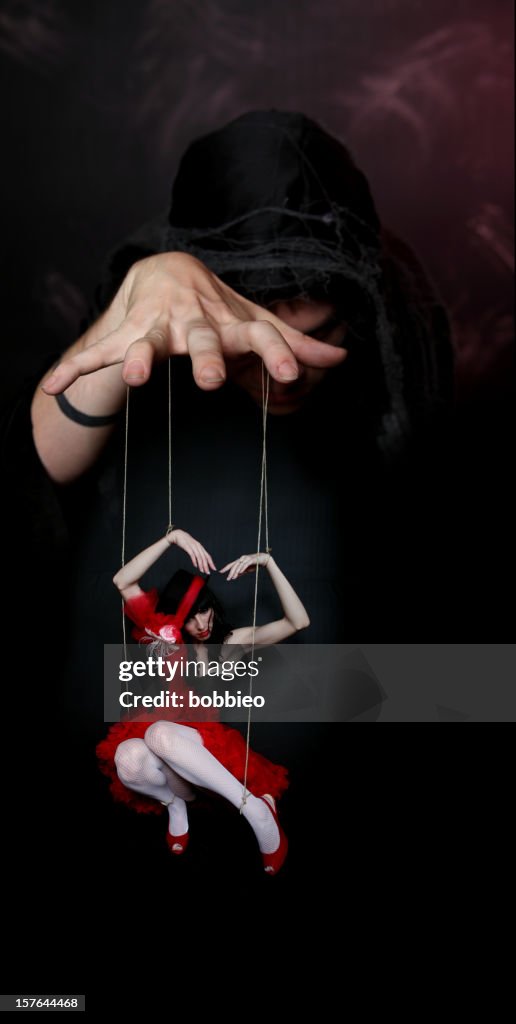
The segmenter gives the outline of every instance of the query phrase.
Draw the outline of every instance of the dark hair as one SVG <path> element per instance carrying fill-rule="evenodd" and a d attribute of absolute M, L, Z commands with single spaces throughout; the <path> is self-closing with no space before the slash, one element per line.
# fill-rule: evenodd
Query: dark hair
<path fill-rule="evenodd" d="M 198 613 L 213 607 L 214 615 L 213 629 L 209 640 L 209 644 L 220 645 L 231 631 L 231 626 L 227 623 L 222 605 L 207 584 L 200 592 L 189 613 L 186 620 L 193 617 Z M 177 610 L 180 602 L 194 578 L 193 574 L 183 569 L 178 569 L 161 591 L 156 607 L 156 611 L 166 614 L 174 614 Z"/>

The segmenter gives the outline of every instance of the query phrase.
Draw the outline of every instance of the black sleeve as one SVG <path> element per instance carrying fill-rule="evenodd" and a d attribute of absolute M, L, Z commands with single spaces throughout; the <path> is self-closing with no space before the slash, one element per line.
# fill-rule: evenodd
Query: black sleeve
<path fill-rule="evenodd" d="M 6 557 L 10 560 L 10 577 L 18 583 L 23 600 L 37 587 L 57 585 L 57 580 L 65 564 L 68 547 L 68 532 L 59 487 L 52 482 L 41 463 L 34 445 L 30 412 L 33 393 L 43 372 L 60 354 L 55 352 L 50 358 L 46 356 L 39 367 L 25 379 L 17 394 L 4 405 L 0 418 L 0 460 L 3 485 L 5 530 L 4 535 L 8 542 L 4 549 Z"/>

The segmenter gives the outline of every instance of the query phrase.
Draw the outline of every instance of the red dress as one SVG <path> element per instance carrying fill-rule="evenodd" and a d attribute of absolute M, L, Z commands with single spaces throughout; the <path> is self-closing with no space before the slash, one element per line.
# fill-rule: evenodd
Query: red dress
<path fill-rule="evenodd" d="M 146 713 L 144 722 L 135 715 L 132 719 L 116 723 L 111 726 L 106 737 L 97 745 L 96 751 L 101 771 L 110 778 L 110 791 L 115 800 L 123 802 L 142 813 L 161 813 L 164 808 L 157 800 L 135 792 L 124 785 L 118 777 L 114 760 L 114 755 L 120 743 L 129 738 L 143 738 L 150 723 L 154 720 L 173 721 L 196 730 L 202 738 L 203 744 L 228 771 L 243 783 L 245 766 L 246 744 L 240 732 L 220 722 L 200 721 L 183 720 L 181 708 L 157 709 L 152 713 Z M 286 768 L 276 764 L 250 749 L 247 770 L 247 787 L 256 797 L 268 792 L 277 799 L 288 788 L 288 773 Z M 137 641 L 147 641 L 151 638 L 145 629 L 150 629 L 155 636 L 160 628 L 171 622 L 171 617 L 155 611 L 159 592 L 154 588 L 125 603 L 125 612 L 135 625 L 132 634 Z M 213 717 L 213 711 L 205 711 L 206 716 Z M 184 657 L 180 650 L 173 657 Z M 174 682 L 174 689 L 178 693 L 178 683 Z"/>

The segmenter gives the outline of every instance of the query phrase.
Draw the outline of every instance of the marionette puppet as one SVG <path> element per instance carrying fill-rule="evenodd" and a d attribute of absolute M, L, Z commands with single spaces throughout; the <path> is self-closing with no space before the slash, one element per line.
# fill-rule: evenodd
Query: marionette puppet
<path fill-rule="evenodd" d="M 266 873 L 275 875 L 285 860 L 288 843 L 277 817 L 276 800 L 288 786 L 287 769 L 254 752 L 238 731 L 217 721 L 177 721 L 180 713 L 174 709 L 172 722 L 161 712 L 157 721 L 125 721 L 114 724 L 96 750 L 102 770 L 110 777 L 112 796 L 142 812 L 161 811 L 161 805 L 167 806 L 169 818 L 167 842 L 173 854 L 183 854 L 189 839 L 187 805 L 195 796 L 197 787 L 219 794 L 239 809 L 256 836 Z M 275 644 L 309 625 L 308 615 L 300 599 L 268 551 L 241 556 L 220 569 L 230 582 L 261 566 L 265 567 L 276 589 L 284 616 L 268 624 L 234 629 L 227 623 L 222 607 L 200 572 L 207 574 L 216 569 L 212 557 L 200 543 L 182 529 L 168 529 L 167 534 L 131 560 L 113 577 L 124 602 L 125 615 L 134 623 L 133 639 L 152 647 L 152 653 L 167 658 L 177 658 L 186 643 L 193 645 L 197 657 L 202 660 L 206 643 L 219 644 L 222 658 L 227 645 Z M 178 570 L 159 594 L 158 589 L 143 591 L 137 581 L 174 544 L 187 552 L 198 573 Z"/>

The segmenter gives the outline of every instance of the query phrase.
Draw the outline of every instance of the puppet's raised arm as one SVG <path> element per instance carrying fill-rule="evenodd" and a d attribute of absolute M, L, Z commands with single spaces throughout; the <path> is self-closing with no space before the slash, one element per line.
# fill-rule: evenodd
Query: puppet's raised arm
<path fill-rule="evenodd" d="M 257 565 L 263 565 L 268 571 L 277 593 L 284 613 L 283 618 L 258 627 L 254 631 L 254 643 L 259 644 L 268 644 L 277 643 L 288 638 L 296 632 L 309 626 L 310 622 L 306 609 L 293 588 L 270 554 L 266 553 L 244 555 L 233 562 L 228 563 L 220 572 L 228 572 L 227 580 L 233 580 L 247 572 L 254 570 Z M 253 636 L 253 626 L 233 630 L 230 643 L 237 643 L 246 644 L 252 642 Z"/>
<path fill-rule="evenodd" d="M 201 572 L 209 573 L 216 568 L 211 556 L 199 542 L 184 530 L 173 529 L 158 541 L 146 548 L 120 569 L 113 578 L 113 582 L 126 602 L 142 593 L 139 581 L 144 574 L 164 553 L 173 543 L 181 548 L 189 555 L 194 566 Z"/>

